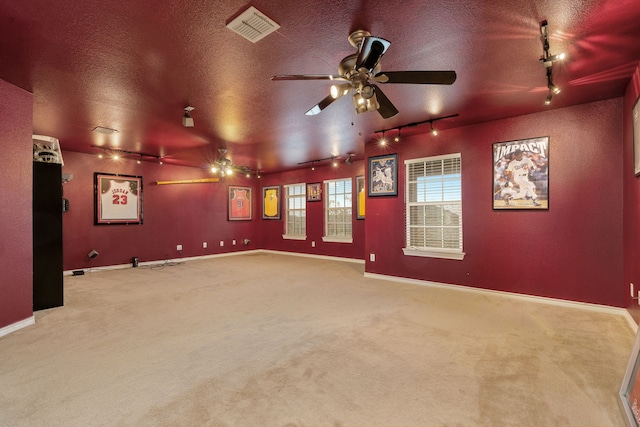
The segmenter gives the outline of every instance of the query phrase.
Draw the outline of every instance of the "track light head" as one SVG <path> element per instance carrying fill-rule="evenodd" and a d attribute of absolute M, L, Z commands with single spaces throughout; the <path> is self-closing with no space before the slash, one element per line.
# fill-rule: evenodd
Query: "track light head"
<path fill-rule="evenodd" d="M 352 158 L 356 156 L 355 155 L 354 153 L 349 153 L 347 154 L 348 156 L 346 160 L 345 158 L 345 164 L 350 165 L 353 163 Z"/>
<path fill-rule="evenodd" d="M 382 137 L 380 138 L 379 143 L 382 146 L 386 146 L 387 142 L 385 135 L 385 134 L 384 130 L 382 133 Z"/>
<path fill-rule="evenodd" d="M 430 122 L 431 132 L 433 136 L 437 136 L 438 134 L 437 130 L 433 128 L 433 122 Z"/>
<path fill-rule="evenodd" d="M 546 106 L 550 105 L 552 100 L 552 94 L 550 90 L 546 98 L 545 103 Z"/>

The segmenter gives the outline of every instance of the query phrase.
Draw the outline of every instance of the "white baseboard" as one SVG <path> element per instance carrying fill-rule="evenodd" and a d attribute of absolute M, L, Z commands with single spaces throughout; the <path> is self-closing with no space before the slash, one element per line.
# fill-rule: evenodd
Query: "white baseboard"
<path fill-rule="evenodd" d="M 422 286 L 456 290 L 466 292 L 497 295 L 509 298 L 552 305 L 586 310 L 622 316 L 626 319 L 633 332 L 637 332 L 638 326 L 630 314 L 627 309 L 597 304 L 579 302 L 554 298 L 537 296 L 487 289 L 475 288 L 467 286 L 450 284 L 414 279 L 365 272 L 364 276 L 370 278 L 404 283 Z"/>
<path fill-rule="evenodd" d="M 222 257 L 262 252 L 259 250 L 248 250 L 246 251 L 239 251 L 216 254 L 170 259 L 141 262 L 140 261 L 139 266 L 152 266 L 161 265 L 169 263 L 178 263 L 190 261 Z M 99 271 L 132 268 L 132 264 L 128 263 L 129 264 L 124 264 L 104 266 L 81 269 L 67 270 L 63 272 L 63 276 L 72 276 L 74 271 L 82 271 L 84 274 Z"/>
<path fill-rule="evenodd" d="M 348 262 L 360 264 L 365 264 L 365 260 L 351 258 L 331 256 L 311 254 L 285 251 L 271 250 L 262 249 L 257 252 L 268 253 L 295 256 L 328 260 L 344 262 Z"/>
<path fill-rule="evenodd" d="M 10 334 L 28 326 L 35 324 L 35 318 L 32 314 L 32 316 L 26 319 L 17 322 L 7 326 L 0 328 L 0 337 Z"/>

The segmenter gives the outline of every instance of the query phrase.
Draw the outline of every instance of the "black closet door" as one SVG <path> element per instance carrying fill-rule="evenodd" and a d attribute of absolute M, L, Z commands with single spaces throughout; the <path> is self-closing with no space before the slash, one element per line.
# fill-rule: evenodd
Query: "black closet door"
<path fill-rule="evenodd" d="M 33 311 L 62 306 L 63 304 L 63 270 L 62 247 L 62 188 L 61 165 L 52 163 L 34 162 L 33 167 Z"/>

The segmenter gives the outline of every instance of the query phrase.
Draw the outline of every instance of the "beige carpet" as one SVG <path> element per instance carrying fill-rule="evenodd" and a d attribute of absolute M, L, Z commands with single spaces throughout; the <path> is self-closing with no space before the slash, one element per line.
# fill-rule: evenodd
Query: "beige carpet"
<path fill-rule="evenodd" d="M 37 324 L 0 339 L 0 426 L 450 426 L 623 426 L 624 422 L 616 398 L 635 336 L 623 317 L 578 309 L 553 306 L 510 298 L 363 278 L 363 265 L 265 253 L 186 262 L 175 266 L 97 272 L 65 279 L 66 306 L 37 313 Z"/>

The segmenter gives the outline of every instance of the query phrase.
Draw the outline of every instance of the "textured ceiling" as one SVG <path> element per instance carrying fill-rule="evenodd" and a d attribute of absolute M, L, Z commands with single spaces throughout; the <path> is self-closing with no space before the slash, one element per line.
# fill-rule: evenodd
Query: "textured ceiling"
<path fill-rule="evenodd" d="M 219 147 L 226 147 L 233 162 L 268 172 L 298 167 L 299 162 L 355 152 L 361 159 L 366 141 L 374 137 L 374 131 L 452 114 L 460 116 L 437 123 L 439 127 L 451 127 L 621 96 L 640 58 L 640 2 L 636 0 L 394 0 L 384 1 L 293 0 L 243 2 L 239 1 L 183 0 L 165 1 L 95 0 L 0 0 L 0 78 L 34 93 L 34 133 L 58 137 L 64 150 L 97 153 L 95 145 L 165 156 L 165 162 L 205 167 L 215 158 Z M 317 116 L 304 116 L 304 112 L 329 94 L 329 81 L 270 81 L 272 74 L 336 74 L 340 59 L 357 51 L 347 41 L 348 34 L 361 28 L 392 43 L 381 62 L 382 70 L 456 70 L 458 80 L 450 86 L 387 84 L 381 87 L 400 112 L 394 118 L 384 119 L 376 112 L 356 115 L 350 97 L 339 99 Z M 278 31 L 253 44 L 227 29 L 226 23 L 252 5 L 282 26 Z M 538 60 L 542 54 L 539 25 L 543 19 L 549 22 L 551 53 L 566 52 L 567 60 L 553 67 L 554 83 L 563 89 L 550 106 L 543 106 L 547 92 L 545 70 Z M 185 106 L 192 105 L 195 128 L 183 128 L 181 118 Z M 109 137 L 91 132 L 96 125 L 119 130 Z"/>

